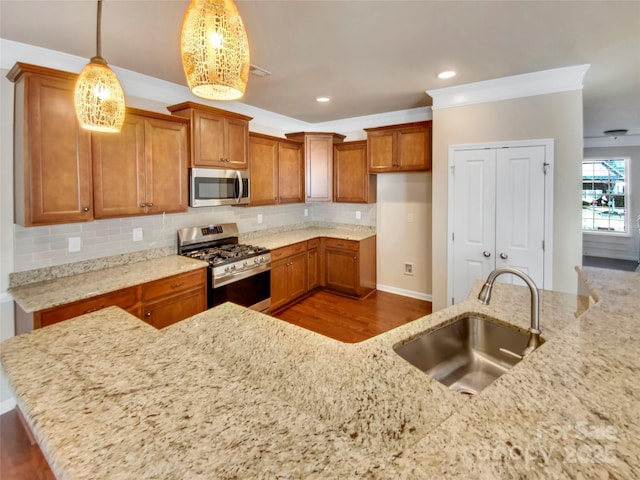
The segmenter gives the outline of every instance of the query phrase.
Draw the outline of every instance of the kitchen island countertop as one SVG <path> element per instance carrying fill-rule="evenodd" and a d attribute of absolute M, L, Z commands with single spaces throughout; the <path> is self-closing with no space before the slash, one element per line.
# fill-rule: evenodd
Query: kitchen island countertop
<path fill-rule="evenodd" d="M 640 274 L 586 268 L 580 272 L 598 303 L 573 295 L 541 290 L 541 326 L 546 343 L 475 397 L 455 393 L 408 364 L 393 351 L 393 345 L 469 311 L 529 326 L 529 289 L 496 283 L 491 305 L 481 305 L 475 300 L 480 284 L 476 284 L 467 300 L 361 343 L 345 344 L 264 315 L 227 303 L 159 331 L 114 306 L 4 341 L 0 357 L 18 404 L 58 479 L 136 478 L 390 478 L 639 478 L 640 468 L 637 379 L 639 371 L 640 299 L 622 292 L 640 292 Z"/>

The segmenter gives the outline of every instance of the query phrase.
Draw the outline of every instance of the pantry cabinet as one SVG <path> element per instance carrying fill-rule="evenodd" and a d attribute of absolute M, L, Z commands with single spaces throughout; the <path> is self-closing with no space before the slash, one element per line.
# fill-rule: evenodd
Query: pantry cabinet
<path fill-rule="evenodd" d="M 180 104 L 167 107 L 171 114 L 189 119 L 190 123 L 191 166 L 236 169 L 248 169 L 249 121 L 253 118 L 244 115 L 190 102 L 185 102 Z"/>
<path fill-rule="evenodd" d="M 307 243 L 306 241 L 271 250 L 271 311 L 274 311 L 304 295 L 308 290 L 308 270 Z"/>
<path fill-rule="evenodd" d="M 15 223 L 24 226 L 58 224 L 89 221 L 93 219 L 93 208 L 91 166 L 91 133 L 81 128 L 76 118 L 74 103 L 74 89 L 77 75 L 70 73 L 22 63 L 17 63 L 6 76 L 15 83 L 14 96 L 14 209 Z"/>
<path fill-rule="evenodd" d="M 175 275 L 153 281 L 43 310 L 28 314 L 23 311 L 16 304 L 16 334 L 20 334 L 112 306 L 118 306 L 155 327 L 160 329 L 201 312 L 207 309 L 206 289 L 207 285 L 207 267 Z"/>
<path fill-rule="evenodd" d="M 263 205 L 271 205 L 304 202 L 304 162 L 302 154 L 303 147 L 302 143 L 255 133 L 249 133 L 249 166 L 251 182 L 250 205 L 254 206 Z"/>
<path fill-rule="evenodd" d="M 188 119 L 128 108 L 122 130 L 118 133 L 93 133 L 92 145 L 93 179 L 95 219 L 150 214 L 186 212 L 188 208 Z"/>
<path fill-rule="evenodd" d="M 344 141 L 345 136 L 340 134 L 332 133 L 296 132 L 284 135 L 289 139 L 304 142 L 305 169 L 305 180 L 306 202 L 331 202 L 333 198 L 333 145 Z"/>
<path fill-rule="evenodd" d="M 367 136 L 367 152 L 369 173 L 420 171 L 431 170 L 431 142 L 432 136 L 431 121 L 424 121 L 412 123 L 372 128 L 366 128 Z"/>
<path fill-rule="evenodd" d="M 377 190 L 377 176 L 368 172 L 366 151 L 367 141 L 354 141 L 333 145 L 333 173 L 334 177 L 333 188 L 333 201 L 341 203 L 375 203 Z"/>

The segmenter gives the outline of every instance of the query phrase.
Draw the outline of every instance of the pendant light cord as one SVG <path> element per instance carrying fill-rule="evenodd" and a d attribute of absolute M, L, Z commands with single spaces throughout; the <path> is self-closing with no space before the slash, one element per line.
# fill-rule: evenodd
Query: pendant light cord
<path fill-rule="evenodd" d="M 102 6 L 102 0 L 98 0 L 97 13 L 96 46 L 97 52 L 96 56 L 101 58 L 101 28 Z"/>

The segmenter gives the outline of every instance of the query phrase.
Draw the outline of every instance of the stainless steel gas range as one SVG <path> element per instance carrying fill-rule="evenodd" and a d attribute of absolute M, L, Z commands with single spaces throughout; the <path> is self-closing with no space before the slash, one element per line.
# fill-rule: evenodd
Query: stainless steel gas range
<path fill-rule="evenodd" d="M 209 265 L 207 295 L 209 308 L 228 301 L 259 311 L 268 312 L 270 305 L 270 274 L 271 264 L 270 249 L 238 243 L 239 230 L 235 223 L 224 224 L 185 228 L 178 230 L 178 254 L 207 261 Z"/>

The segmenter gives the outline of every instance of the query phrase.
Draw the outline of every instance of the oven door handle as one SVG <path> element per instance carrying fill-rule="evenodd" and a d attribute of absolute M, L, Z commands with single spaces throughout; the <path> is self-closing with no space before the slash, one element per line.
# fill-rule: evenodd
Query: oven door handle
<path fill-rule="evenodd" d="M 241 173 L 238 169 L 236 172 L 236 181 L 239 187 L 235 190 L 239 193 L 238 194 L 236 198 L 236 204 L 239 204 L 242 198 L 243 194 L 243 183 Z"/>
<path fill-rule="evenodd" d="M 220 277 L 213 279 L 213 287 L 214 289 L 228 284 L 266 271 L 270 271 L 271 263 L 267 262 L 257 267 L 247 268 L 249 269 L 238 270 Z"/>

